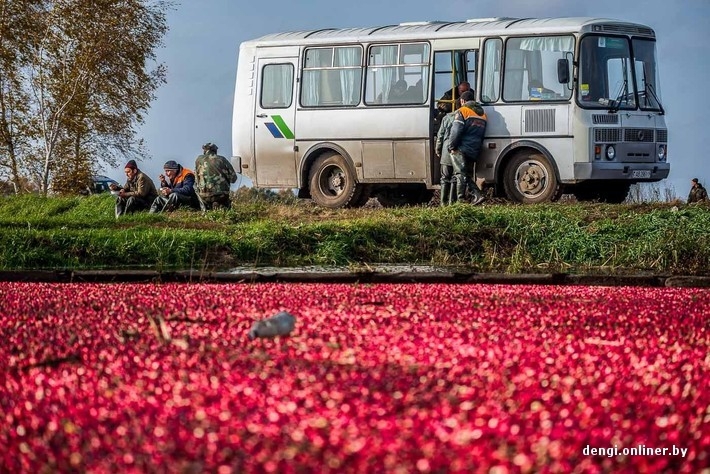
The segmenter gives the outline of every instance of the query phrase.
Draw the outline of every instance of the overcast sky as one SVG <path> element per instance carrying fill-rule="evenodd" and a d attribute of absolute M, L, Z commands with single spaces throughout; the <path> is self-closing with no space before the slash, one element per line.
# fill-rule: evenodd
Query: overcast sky
<path fill-rule="evenodd" d="M 518 18 L 587 16 L 604 17 L 643 23 L 652 27 L 657 35 L 662 98 L 669 130 L 669 159 L 672 171 L 667 182 L 681 198 L 687 196 L 690 178 L 697 177 L 705 184 L 710 185 L 710 153 L 704 140 L 710 136 L 710 27 L 710 0 L 685 0 L 681 2 L 665 0 L 457 0 L 446 2 L 427 0 L 390 1 L 380 0 L 335 1 L 331 0 L 272 0 L 268 2 L 233 0 L 184 0 L 167 16 L 170 29 L 165 39 L 165 45 L 157 54 L 168 69 L 168 83 L 161 88 L 140 132 L 146 141 L 151 155 L 139 166 L 156 180 L 164 162 L 173 159 L 191 168 L 204 142 L 219 144 L 221 155 L 231 157 L 231 121 L 238 48 L 241 42 L 274 32 L 338 27 L 363 27 L 429 20 L 457 21 L 473 18 L 504 16 Z M 105 174 L 121 182 L 125 180 L 122 163 L 118 168 L 103 170 Z"/>

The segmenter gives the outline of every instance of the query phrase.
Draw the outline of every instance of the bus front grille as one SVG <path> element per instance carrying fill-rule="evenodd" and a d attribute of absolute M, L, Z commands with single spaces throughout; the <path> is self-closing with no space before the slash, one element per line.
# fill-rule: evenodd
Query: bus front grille
<path fill-rule="evenodd" d="M 632 128 L 628 128 L 624 130 L 624 142 L 654 142 L 654 130 L 650 129 Z"/>
<path fill-rule="evenodd" d="M 592 117 L 593 124 L 618 124 L 619 120 L 618 115 L 614 114 L 593 114 Z"/>
<path fill-rule="evenodd" d="M 621 141 L 621 129 L 617 128 L 595 128 L 594 131 L 595 143 L 615 143 Z"/>
<path fill-rule="evenodd" d="M 667 129 L 659 129 L 657 130 L 656 131 L 656 142 L 667 143 L 668 139 L 668 133 Z"/>

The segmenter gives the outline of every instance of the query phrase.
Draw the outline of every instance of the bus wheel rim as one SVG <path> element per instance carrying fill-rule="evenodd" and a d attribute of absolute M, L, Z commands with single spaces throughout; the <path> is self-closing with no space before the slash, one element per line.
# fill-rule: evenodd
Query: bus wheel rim
<path fill-rule="evenodd" d="M 321 175 L 320 185 L 325 194 L 336 197 L 343 193 L 347 182 L 344 171 L 339 166 L 329 166 L 324 169 Z"/>
<path fill-rule="evenodd" d="M 537 197 L 544 193 L 548 184 L 548 173 L 545 166 L 539 160 L 527 160 L 519 165 L 515 171 L 515 184 L 517 191 L 526 197 L 531 198 Z"/>

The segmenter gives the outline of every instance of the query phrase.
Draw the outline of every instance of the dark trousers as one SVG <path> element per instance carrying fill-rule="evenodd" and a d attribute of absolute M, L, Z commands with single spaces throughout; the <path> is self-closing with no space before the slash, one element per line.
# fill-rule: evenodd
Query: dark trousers
<path fill-rule="evenodd" d="M 456 186 L 454 180 L 454 169 L 453 165 L 447 165 L 441 164 L 440 195 L 440 201 L 442 206 L 449 205 L 456 201 Z"/>
<path fill-rule="evenodd" d="M 116 217 L 126 214 L 149 209 L 151 205 L 151 201 L 147 199 L 134 196 L 126 198 L 117 198 L 115 208 L 115 213 Z"/>
<path fill-rule="evenodd" d="M 188 206 L 194 209 L 200 209 L 195 196 L 187 196 L 173 192 L 167 196 L 157 196 L 150 207 L 150 213 L 169 212 L 174 210 L 181 206 Z"/>
<path fill-rule="evenodd" d="M 478 200 L 481 195 L 479 189 L 475 183 L 474 176 L 475 158 L 459 152 L 454 152 L 450 154 L 454 165 L 454 180 L 456 187 L 457 200 L 461 201 L 465 200 L 467 191 L 471 194 L 474 200 Z"/>
<path fill-rule="evenodd" d="M 221 209 L 230 209 L 231 205 L 230 194 L 202 195 L 198 194 L 200 205 L 202 211 Z"/>

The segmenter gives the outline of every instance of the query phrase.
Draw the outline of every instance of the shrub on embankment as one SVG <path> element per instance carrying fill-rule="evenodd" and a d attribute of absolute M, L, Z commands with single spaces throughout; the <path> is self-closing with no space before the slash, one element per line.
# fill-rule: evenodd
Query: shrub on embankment
<path fill-rule="evenodd" d="M 149 268 L 154 269 L 226 269 L 233 266 L 255 265 L 291 266 L 314 265 L 416 264 L 465 266 L 474 271 L 523 273 L 546 272 L 710 274 L 710 207 L 703 205 L 642 204 L 625 205 L 561 203 L 539 205 L 490 204 L 476 207 L 461 204 L 445 208 L 436 207 L 337 209 L 323 209 L 305 201 L 286 203 L 261 199 L 236 200 L 231 210 L 207 213 L 184 211 L 163 215 L 138 214 L 114 219 L 112 197 L 105 195 L 70 198 L 12 197 L 0 199 L 0 270 L 45 269 Z"/>

